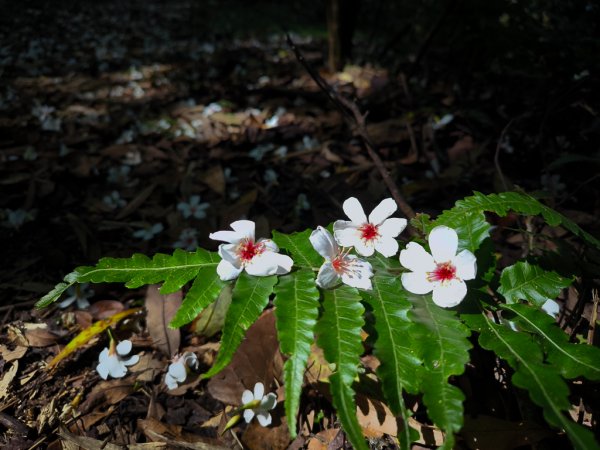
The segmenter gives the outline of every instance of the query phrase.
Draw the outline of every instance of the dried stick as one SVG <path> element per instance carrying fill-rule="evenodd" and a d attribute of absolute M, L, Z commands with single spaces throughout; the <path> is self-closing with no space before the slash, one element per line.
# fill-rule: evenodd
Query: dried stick
<path fill-rule="evenodd" d="M 367 114 L 362 114 L 355 103 L 347 99 L 334 90 L 306 60 L 301 52 L 292 40 L 288 33 L 287 35 L 287 41 L 294 52 L 295 56 L 319 87 L 328 97 L 342 114 L 345 119 L 353 126 L 355 134 L 361 138 L 364 143 L 368 153 L 400 210 L 408 219 L 412 219 L 415 215 L 414 211 L 402 196 L 380 157 L 375 151 L 375 147 L 369 136 L 365 125 L 365 121 Z"/>

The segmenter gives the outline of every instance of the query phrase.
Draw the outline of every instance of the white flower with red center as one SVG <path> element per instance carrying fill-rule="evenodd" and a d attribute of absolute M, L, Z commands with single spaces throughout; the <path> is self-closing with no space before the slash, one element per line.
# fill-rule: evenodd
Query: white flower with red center
<path fill-rule="evenodd" d="M 217 268 L 217 272 L 223 281 L 235 279 L 244 270 L 249 274 L 255 276 L 282 275 L 290 272 L 294 262 L 289 256 L 278 254 L 279 247 L 270 239 L 263 239 L 255 240 L 255 223 L 248 220 L 239 220 L 231 224 L 232 231 L 218 231 L 209 235 L 210 239 L 227 242 L 219 246 L 218 252 L 222 259 Z"/>
<path fill-rule="evenodd" d="M 373 275 L 371 264 L 357 257 L 358 256 L 348 254 L 348 251 L 340 248 L 328 230 L 320 226 L 310 234 L 310 242 L 315 249 L 325 260 L 318 273 L 316 282 L 319 287 L 327 289 L 332 288 L 341 281 L 345 284 L 354 287 L 368 290 L 372 289 L 371 278 Z"/>
<path fill-rule="evenodd" d="M 460 303 L 467 293 L 467 287 L 464 280 L 474 279 L 476 275 L 476 258 L 469 250 L 463 250 L 457 254 L 458 244 L 458 237 L 456 231 L 445 226 L 437 226 L 430 233 L 428 238 L 431 255 L 419 244 L 411 241 L 400 253 L 400 263 L 412 272 L 402 274 L 401 280 L 405 289 L 415 294 L 426 294 L 433 291 L 432 299 L 439 307 L 453 307 Z"/>
<path fill-rule="evenodd" d="M 342 208 L 351 221 L 339 220 L 334 223 L 334 236 L 339 245 L 343 247 L 354 247 L 358 254 L 364 256 L 371 256 L 376 251 L 387 257 L 394 256 L 398 251 L 399 246 L 395 238 L 404 230 L 407 225 L 406 219 L 400 218 L 388 218 L 398 209 L 395 201 L 391 198 L 384 199 L 369 215 L 368 219 L 359 201 L 355 197 L 350 197 L 344 203 Z"/>

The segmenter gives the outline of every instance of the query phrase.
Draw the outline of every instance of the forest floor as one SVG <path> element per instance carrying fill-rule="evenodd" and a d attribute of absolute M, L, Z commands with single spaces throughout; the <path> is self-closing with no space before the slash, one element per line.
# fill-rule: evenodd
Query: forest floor
<path fill-rule="evenodd" d="M 306 389 L 298 438 L 290 440 L 281 402 L 273 413 L 274 425 L 266 430 L 254 422 L 221 435 L 227 405 L 239 406 L 248 374 L 266 374 L 281 382 L 281 366 L 272 314 L 267 311 L 252 328 L 231 367 L 209 382 L 197 378 L 171 392 L 164 386 L 164 374 L 173 350 L 158 343 L 167 322 L 155 288 L 128 290 L 116 284 L 95 285 L 89 295 L 90 308 L 78 309 L 76 305 L 35 310 L 32 305 L 77 265 L 92 265 L 103 256 L 125 257 L 135 253 L 171 253 L 174 249 L 217 248 L 208 233 L 228 228 L 232 221 L 246 217 L 257 222 L 258 235 L 267 236 L 272 229 L 290 233 L 339 219 L 344 199 L 357 195 L 368 209 L 390 194 L 359 138 L 298 62 L 281 33 L 251 38 L 193 33 L 195 9 L 183 0 L 165 9 L 152 2 L 134 7 L 88 5 L 85 10 L 35 8 L 11 15 L 10 45 L 2 48 L 0 104 L 0 243 L 3 253 L 0 274 L 0 313 L 2 329 L 0 352 L 0 440 L 6 448 L 174 448 L 325 449 L 345 446 L 328 399 L 316 389 Z M 326 81 L 368 113 L 367 130 L 386 166 L 413 210 L 435 216 L 475 190 L 487 193 L 521 188 L 534 193 L 592 233 L 598 234 L 599 199 L 593 166 L 572 171 L 559 156 L 575 146 L 567 132 L 553 134 L 554 149 L 532 150 L 548 140 L 548 126 L 537 128 L 531 116 L 505 128 L 514 117 L 502 115 L 482 87 L 477 111 L 457 95 L 451 80 L 430 79 L 424 84 L 373 65 L 349 66 L 341 73 L 321 72 Z M 118 326 L 118 338 L 130 339 L 140 360 L 125 378 L 102 381 L 95 369 L 107 337 L 100 335 L 49 372 L 45 366 L 82 328 L 139 305 L 146 308 Z M 531 423 L 525 432 L 515 417 L 496 417 L 490 413 L 467 419 L 460 444 L 469 449 L 476 440 L 512 448 L 556 435 L 545 426 Z M 179 331 L 180 349 L 198 354 L 202 372 L 211 366 L 218 348 L 218 325 L 199 321 Z M 382 404 L 359 417 L 374 448 L 391 448 L 398 425 Z M 498 256 L 504 265 L 521 256 L 527 244 L 514 217 L 496 223 L 494 238 L 502 251 Z M 321 70 L 326 59 L 326 40 L 292 34 L 308 61 Z M 320 385 L 328 375 L 317 354 L 308 378 L 313 388 Z M 422 446 L 428 448 L 441 439 L 436 429 L 423 422 Z M 577 302 L 579 293 L 569 290 L 562 301 Z M 592 307 L 586 306 L 579 324 L 590 320 Z M 526 225 L 529 230 L 544 227 L 535 221 Z M 573 324 L 563 324 L 575 333 L 584 333 Z M 589 160 L 571 159 L 585 165 Z"/>

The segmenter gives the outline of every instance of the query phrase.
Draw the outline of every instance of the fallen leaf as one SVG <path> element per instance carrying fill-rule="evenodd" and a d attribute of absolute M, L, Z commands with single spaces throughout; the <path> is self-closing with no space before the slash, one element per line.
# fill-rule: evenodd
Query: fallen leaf
<path fill-rule="evenodd" d="M 116 220 L 120 220 L 126 217 L 137 210 L 148 198 L 152 193 L 156 187 L 156 184 L 151 184 L 141 191 L 135 198 L 128 202 L 126 206 L 116 215 Z"/>
<path fill-rule="evenodd" d="M 44 323 L 23 323 L 24 329 L 24 334 L 29 346 L 34 347 L 46 347 L 50 345 L 55 344 L 59 337 L 59 336 L 52 332 L 48 329 L 48 325 Z"/>
<path fill-rule="evenodd" d="M 18 361 L 14 361 L 14 362 L 9 369 L 5 371 L 0 381 L 0 400 L 4 399 L 8 394 L 9 388 L 17 372 L 18 368 Z"/>
<path fill-rule="evenodd" d="M 224 174 L 221 166 L 217 165 L 210 168 L 206 171 L 200 176 L 200 180 L 214 191 L 221 195 L 225 195 L 226 183 Z"/>
<path fill-rule="evenodd" d="M 124 310 L 124 303 L 114 300 L 101 300 L 93 303 L 88 309 L 89 312 L 95 320 L 100 320 L 108 318 Z"/>
<path fill-rule="evenodd" d="M 27 352 L 27 347 L 17 345 L 13 350 L 9 350 L 6 345 L 0 345 L 0 355 L 4 361 L 8 362 L 19 359 Z"/>
<path fill-rule="evenodd" d="M 141 382 L 152 382 L 155 376 L 165 369 L 165 363 L 157 358 L 156 355 L 149 353 L 140 354 L 140 358 L 137 364 L 133 365 L 129 369 L 132 373 L 136 374 L 136 381 Z"/>
<path fill-rule="evenodd" d="M 169 324 L 182 303 L 182 292 L 180 291 L 171 294 L 163 295 L 159 293 L 159 288 L 156 284 L 147 287 L 145 302 L 145 307 L 147 312 L 146 321 L 148 331 L 154 343 L 163 354 L 170 358 L 174 356 L 179 350 L 181 335 L 180 330 L 169 328 Z"/>
<path fill-rule="evenodd" d="M 341 429 L 334 429 L 332 428 L 321 431 L 309 439 L 307 445 L 307 450 L 329 450 L 329 444 L 332 443 L 341 432 Z"/>
<path fill-rule="evenodd" d="M 383 403 L 379 401 L 359 394 L 356 396 L 357 410 L 357 418 L 365 436 L 368 437 L 380 438 L 385 434 L 392 436 L 398 436 L 398 425 L 395 417 L 388 407 Z"/>
<path fill-rule="evenodd" d="M 282 420 L 278 423 L 274 420 L 272 424 L 268 427 L 263 427 L 254 419 L 243 433 L 241 440 L 247 448 L 254 449 L 286 450 L 291 440 L 288 426 L 286 421 Z M 281 417 L 284 415 L 280 413 L 279 416 Z"/>
<path fill-rule="evenodd" d="M 202 311 L 198 317 L 192 323 L 191 328 L 195 334 L 209 338 L 222 330 L 226 314 L 231 303 L 232 295 L 233 285 L 229 284 L 223 288 L 216 301 L 212 303 Z"/>

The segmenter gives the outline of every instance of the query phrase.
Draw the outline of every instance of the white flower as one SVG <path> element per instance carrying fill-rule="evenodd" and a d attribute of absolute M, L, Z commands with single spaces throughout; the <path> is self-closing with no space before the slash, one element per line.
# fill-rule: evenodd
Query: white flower
<path fill-rule="evenodd" d="M 110 193 L 110 194 L 103 197 L 103 202 L 106 206 L 112 210 L 126 206 L 126 201 L 120 197 L 120 193 L 115 190 Z"/>
<path fill-rule="evenodd" d="M 208 238 L 228 243 L 219 245 L 218 252 L 222 259 L 217 268 L 217 272 L 223 281 L 235 279 L 244 269 L 249 274 L 255 276 L 266 276 L 276 274 L 280 275 L 288 273 L 293 265 L 293 261 L 289 256 L 278 254 L 279 248 L 271 239 L 260 239 L 255 242 L 255 223 L 248 220 L 239 220 L 231 224 L 232 231 L 220 231 L 210 234 Z"/>
<path fill-rule="evenodd" d="M 184 383 L 191 370 L 197 370 L 199 364 L 197 354 L 190 352 L 186 352 L 181 355 L 178 355 L 173 358 L 173 362 L 169 365 L 167 373 L 165 377 L 165 383 L 169 389 L 176 389 L 179 383 Z"/>
<path fill-rule="evenodd" d="M 132 234 L 134 237 L 139 238 L 145 241 L 148 241 L 152 239 L 161 232 L 163 231 L 163 226 L 160 222 L 136 231 Z"/>
<path fill-rule="evenodd" d="M 83 284 L 78 284 L 69 288 L 66 292 L 71 295 L 58 304 L 59 308 L 65 308 L 71 305 L 72 303 L 77 302 L 77 308 L 81 310 L 87 309 L 90 305 L 88 299 L 94 295 L 94 291 L 88 288 L 88 283 L 81 283 Z"/>
<path fill-rule="evenodd" d="M 208 117 L 214 114 L 223 110 L 220 104 L 216 103 L 213 102 L 206 106 L 203 111 L 202 114 L 204 117 Z"/>
<path fill-rule="evenodd" d="M 431 251 L 431 255 L 419 244 L 411 242 L 400 253 L 400 263 L 413 272 L 402 274 L 401 280 L 405 289 L 415 294 L 426 294 L 433 291 L 433 300 L 439 307 L 453 307 L 460 303 L 467 293 L 467 287 L 464 281 L 474 279 L 476 275 L 476 258 L 470 251 L 464 250 L 457 254 L 458 242 L 457 233 L 452 229 L 445 226 L 437 226 L 431 232 L 428 238 Z"/>
<path fill-rule="evenodd" d="M 197 230 L 192 228 L 186 228 L 181 231 L 178 241 L 173 244 L 173 247 L 178 248 L 182 248 L 186 250 L 191 251 L 195 250 L 198 246 L 197 235 Z"/>
<path fill-rule="evenodd" d="M 339 248 L 329 231 L 319 225 L 311 234 L 309 239 L 315 250 L 326 259 L 318 273 L 316 282 L 318 286 L 326 289 L 334 287 L 340 280 L 345 284 L 354 287 L 368 290 L 373 289 L 370 278 L 374 275 L 370 264 L 354 255 L 350 255 L 345 251 Z"/>
<path fill-rule="evenodd" d="M 130 353 L 132 349 L 132 344 L 130 340 L 125 340 L 116 345 L 114 340 L 111 339 L 110 346 L 102 351 L 99 356 L 99 363 L 96 368 L 97 371 L 102 378 L 106 380 L 109 375 L 114 378 L 121 378 L 125 376 L 127 372 L 127 367 L 136 364 L 139 360 L 139 355 L 134 355 L 127 359 L 123 358 Z"/>
<path fill-rule="evenodd" d="M 433 124 L 432 126 L 433 130 L 438 130 L 443 128 L 454 120 L 454 116 L 451 114 L 445 114 L 443 117 L 439 118 L 434 118 Z"/>
<path fill-rule="evenodd" d="M 269 143 L 270 144 L 263 144 L 259 145 L 250 151 L 248 154 L 251 157 L 256 161 L 261 161 L 266 154 L 274 149 L 274 145 Z"/>
<path fill-rule="evenodd" d="M 399 246 L 395 239 L 405 228 L 407 224 L 406 218 L 388 218 L 398 209 L 395 201 L 391 198 L 384 199 L 371 213 L 367 218 L 359 201 L 353 196 L 344 202 L 343 209 L 350 221 L 339 220 L 334 223 L 334 236 L 339 245 L 346 247 L 354 247 L 357 253 L 364 256 L 372 256 L 375 250 L 387 258 L 397 254 Z"/>
<path fill-rule="evenodd" d="M 247 407 L 244 411 L 243 415 L 246 423 L 250 423 L 254 416 L 256 416 L 261 426 L 266 427 L 270 425 L 272 421 L 269 411 L 275 408 L 277 401 L 277 395 L 274 393 L 268 393 L 265 397 L 264 392 L 264 386 L 260 381 L 254 385 L 254 392 L 247 390 L 243 391 L 242 400 L 243 405 Z"/>
<path fill-rule="evenodd" d="M 197 219 L 201 219 L 206 218 L 207 215 L 205 211 L 210 205 L 206 202 L 200 203 L 201 197 L 197 195 L 192 195 L 189 200 L 189 202 L 182 202 L 178 203 L 177 208 L 182 214 L 186 218 L 193 217 Z"/>
<path fill-rule="evenodd" d="M 276 184 L 278 180 L 278 176 L 277 172 L 270 168 L 267 168 L 265 172 L 263 178 L 264 182 L 269 186 L 273 184 Z"/>

